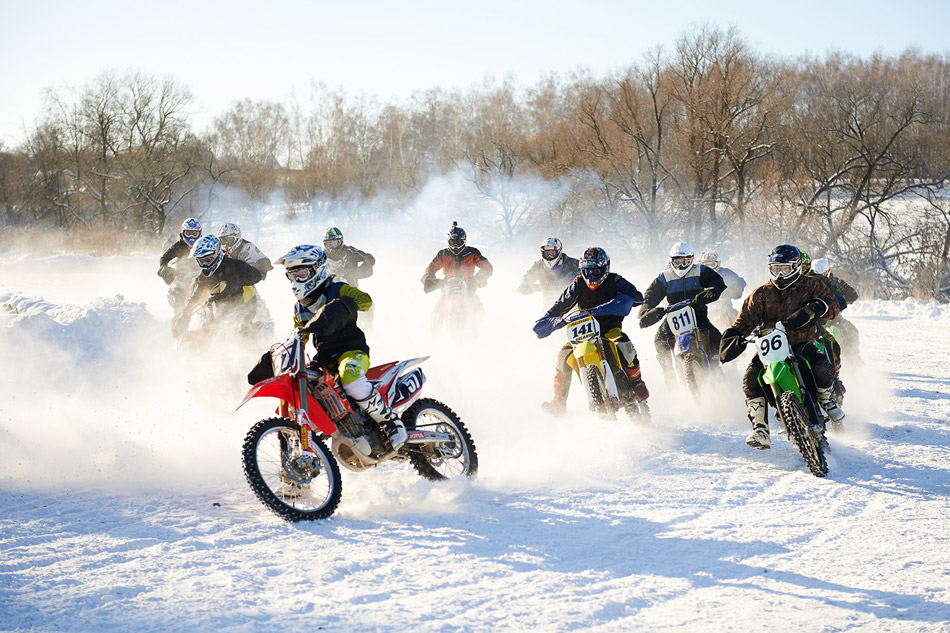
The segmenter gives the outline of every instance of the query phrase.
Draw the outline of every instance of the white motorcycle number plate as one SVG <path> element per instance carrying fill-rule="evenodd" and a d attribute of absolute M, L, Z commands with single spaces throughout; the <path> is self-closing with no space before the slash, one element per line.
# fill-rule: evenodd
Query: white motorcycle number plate
<path fill-rule="evenodd" d="M 788 340 L 784 332 L 780 330 L 770 330 L 757 339 L 757 354 L 765 367 L 777 362 L 783 361 L 789 357 L 790 351 Z"/>
<path fill-rule="evenodd" d="M 575 345 L 589 340 L 600 335 L 599 325 L 595 318 L 591 317 L 586 318 L 571 322 L 568 327 L 568 338 L 571 343 Z"/>
<path fill-rule="evenodd" d="M 677 336 L 696 329 L 696 321 L 695 312 L 691 306 L 687 305 L 680 309 L 666 315 L 666 319 L 669 327 L 673 334 Z"/>

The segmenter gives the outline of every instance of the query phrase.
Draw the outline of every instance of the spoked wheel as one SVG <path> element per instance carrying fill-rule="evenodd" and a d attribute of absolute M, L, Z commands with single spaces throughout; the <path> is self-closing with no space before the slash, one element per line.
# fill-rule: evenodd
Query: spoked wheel
<path fill-rule="evenodd" d="M 825 477 L 828 472 L 828 465 L 823 451 L 824 440 L 823 435 L 815 431 L 809 421 L 805 408 L 793 392 L 788 391 L 782 393 L 779 400 L 779 412 L 790 438 L 796 445 L 810 471 L 817 477 Z"/>
<path fill-rule="evenodd" d="M 409 454 L 412 465 L 421 476 L 429 480 L 437 481 L 460 475 L 475 477 L 478 467 L 478 459 L 474 443 L 468 431 L 455 412 L 446 405 L 434 399 L 424 398 L 412 404 L 401 417 L 409 430 L 422 429 L 443 433 L 451 436 L 452 440 L 433 444 L 407 445 L 402 449 Z"/>
<path fill-rule="evenodd" d="M 311 447 L 315 458 L 301 454 L 300 437 L 295 421 L 283 418 L 272 418 L 260 421 L 250 429 L 244 441 L 242 454 L 245 477 L 256 497 L 279 516 L 290 521 L 323 519 L 333 514 L 341 498 L 342 482 L 338 465 L 323 441 L 315 437 Z"/>
<path fill-rule="evenodd" d="M 585 369 L 585 373 L 586 385 L 591 397 L 590 403 L 591 409 L 607 419 L 616 419 L 615 413 L 611 408 L 608 401 L 605 382 L 599 366 L 595 365 L 588 365 Z"/>

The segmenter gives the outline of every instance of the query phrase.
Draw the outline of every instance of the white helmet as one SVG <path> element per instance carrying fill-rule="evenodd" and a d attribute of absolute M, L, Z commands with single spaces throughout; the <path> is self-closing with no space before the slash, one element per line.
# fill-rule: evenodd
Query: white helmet
<path fill-rule="evenodd" d="M 562 260 L 562 243 L 557 237 L 549 237 L 541 243 L 540 247 L 542 259 L 547 267 L 553 268 Z"/>
<path fill-rule="evenodd" d="M 222 245 L 229 253 L 241 239 L 241 233 L 240 229 L 236 224 L 228 222 L 222 225 L 217 232 L 217 236 Z"/>
<path fill-rule="evenodd" d="M 721 265 L 721 259 L 719 253 L 714 250 L 704 251 L 701 257 L 701 263 L 706 266 L 714 270 L 718 271 Z"/>
<path fill-rule="evenodd" d="M 669 254 L 670 262 L 670 266 L 674 273 L 679 277 L 685 276 L 693 266 L 694 253 L 691 245 L 687 242 L 680 242 L 674 244 L 671 248 Z"/>
<path fill-rule="evenodd" d="M 283 265 L 286 269 L 285 274 L 291 283 L 293 293 L 298 301 L 303 301 L 305 298 L 330 280 L 331 276 L 328 271 L 326 254 L 320 247 L 312 245 L 299 245 L 283 256 L 276 260 L 276 264 Z"/>
<path fill-rule="evenodd" d="M 220 241 L 214 235 L 204 235 L 195 242 L 191 250 L 190 256 L 196 260 L 203 273 L 207 276 L 213 275 L 220 266 L 224 259 L 225 253 L 221 247 Z"/>
<path fill-rule="evenodd" d="M 813 273 L 820 275 L 827 275 L 830 270 L 830 265 L 827 259 L 823 258 L 812 260 L 810 268 Z"/>

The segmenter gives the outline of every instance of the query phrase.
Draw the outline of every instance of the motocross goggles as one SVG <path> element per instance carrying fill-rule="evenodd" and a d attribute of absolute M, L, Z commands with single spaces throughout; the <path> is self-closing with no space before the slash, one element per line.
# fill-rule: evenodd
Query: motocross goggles
<path fill-rule="evenodd" d="M 581 269 L 581 272 L 586 281 L 599 282 L 605 275 L 608 270 L 604 267 L 586 267 Z"/>
<path fill-rule="evenodd" d="M 677 256 L 671 258 L 671 264 L 673 268 L 680 270 L 684 270 L 688 268 L 693 262 L 693 256 Z"/>
<path fill-rule="evenodd" d="M 181 235 L 184 241 L 189 244 L 193 244 L 201 235 L 201 229 L 186 229 L 181 232 Z"/>
<path fill-rule="evenodd" d="M 299 266 L 288 268 L 285 272 L 286 277 L 292 282 L 305 283 L 314 277 L 316 273 L 315 267 L 307 265 L 308 266 Z"/>
<path fill-rule="evenodd" d="M 770 275 L 774 278 L 781 278 L 786 277 L 792 274 L 800 264 L 789 262 L 769 262 L 768 266 L 769 266 Z"/>
<path fill-rule="evenodd" d="M 325 239 L 323 243 L 327 250 L 335 250 L 343 246 L 343 237 L 338 237 L 334 238 Z"/>
<path fill-rule="evenodd" d="M 465 243 L 465 239 L 460 238 L 448 239 L 448 244 L 451 249 L 455 251 L 459 251 L 464 247 Z"/>
<path fill-rule="evenodd" d="M 558 249 L 553 246 L 545 245 L 541 250 L 541 255 L 544 260 L 548 261 L 552 261 L 556 260 L 560 253 Z"/>
<path fill-rule="evenodd" d="M 202 268 L 208 268 L 213 265 L 218 257 L 218 253 L 211 252 L 206 255 L 196 258 L 198 265 Z"/>
<path fill-rule="evenodd" d="M 237 243 L 238 237 L 231 235 L 229 236 L 222 236 L 218 238 L 220 242 L 225 248 L 229 250 L 233 248 Z"/>

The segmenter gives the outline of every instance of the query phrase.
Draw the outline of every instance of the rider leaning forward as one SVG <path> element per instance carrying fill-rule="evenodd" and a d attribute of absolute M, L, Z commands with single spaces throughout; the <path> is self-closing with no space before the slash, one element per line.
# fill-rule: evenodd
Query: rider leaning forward
<path fill-rule="evenodd" d="M 544 338 L 564 323 L 562 317 L 575 306 L 582 310 L 590 311 L 597 321 L 604 338 L 613 341 L 620 352 L 634 391 L 641 401 L 650 395 L 642 379 L 636 351 L 628 336 L 621 331 L 622 320 L 637 305 L 643 301 L 643 296 L 634 285 L 618 274 L 610 272 L 610 260 L 603 248 L 591 247 L 586 250 L 580 261 L 581 275 L 575 278 L 544 316 L 536 322 L 534 329 L 539 338 Z M 558 355 L 553 385 L 554 395 L 552 401 L 543 403 L 541 408 L 553 415 L 563 415 L 566 410 L 566 401 L 569 393 L 572 371 L 567 361 L 573 352 L 572 344 L 568 343 L 563 346 Z"/>
<path fill-rule="evenodd" d="M 768 256 L 770 281 L 752 291 L 743 303 L 738 318 L 723 334 L 720 350 L 720 360 L 724 363 L 736 359 L 746 347 L 746 338 L 758 327 L 774 327 L 777 322 L 784 323 L 789 343 L 797 355 L 805 359 L 811 368 L 817 387 L 818 402 L 833 421 L 841 421 L 845 416 L 834 397 L 832 387 L 836 370 L 815 343 L 819 337 L 819 320 L 834 318 L 840 310 L 834 294 L 823 281 L 812 276 L 803 275 L 801 251 L 793 245 L 784 244 L 775 247 Z M 748 414 L 754 430 L 745 441 L 750 447 L 762 449 L 770 448 L 766 396 L 761 379 L 763 366 L 757 354 L 749 364 L 743 377 L 743 386 Z"/>

